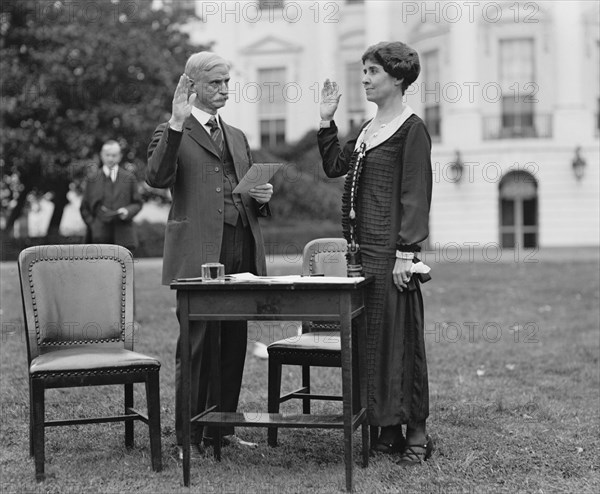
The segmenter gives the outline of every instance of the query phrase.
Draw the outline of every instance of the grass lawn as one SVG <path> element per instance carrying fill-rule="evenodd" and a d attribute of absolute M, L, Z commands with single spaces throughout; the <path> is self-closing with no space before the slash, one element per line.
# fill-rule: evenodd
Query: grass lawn
<path fill-rule="evenodd" d="M 565 255 L 563 260 L 536 262 L 430 262 L 434 279 L 424 286 L 431 406 L 428 428 L 437 445 L 432 459 L 422 467 L 400 468 L 390 456 L 374 455 L 367 470 L 360 468 L 360 432 L 355 434 L 355 492 L 463 493 L 496 492 L 569 493 L 600 492 L 599 272 L 598 259 L 580 263 Z M 209 453 L 192 462 L 192 489 L 183 488 L 181 468 L 174 455 L 174 350 L 178 330 L 174 310 L 174 293 L 160 285 L 160 262 L 140 261 L 136 266 L 137 318 L 142 328 L 135 349 L 156 356 L 162 361 L 161 388 L 164 470 L 158 474 L 151 471 L 147 427 L 136 424 L 136 448 L 126 451 L 122 424 L 106 424 L 46 429 L 46 482 L 35 483 L 33 460 L 28 457 L 28 394 L 26 352 L 15 263 L 1 264 L 2 343 L 1 351 L 0 492 L 54 493 L 85 492 L 318 493 L 341 492 L 344 487 L 343 443 L 341 431 L 280 429 L 280 447 L 268 448 L 265 428 L 239 429 L 240 436 L 259 442 L 259 449 L 246 451 L 224 448 L 222 462 L 215 462 Z M 47 416 L 84 415 L 97 409 L 121 410 L 121 393 L 111 388 L 77 389 L 47 392 Z M 249 345 L 240 410 L 266 410 L 267 386 L 267 362 L 252 356 L 252 340 Z M 338 369 L 321 369 L 314 373 L 316 384 L 326 392 L 340 392 L 340 378 Z M 261 327 L 253 324 L 249 338 L 267 343 L 289 332 L 291 327 Z M 295 368 L 284 369 L 284 385 L 291 389 L 299 375 Z M 338 410 L 338 404 L 320 403 L 314 409 Z M 136 403 L 144 403 L 142 386 L 136 390 Z M 300 411 L 299 404 L 288 404 L 286 411 Z"/>

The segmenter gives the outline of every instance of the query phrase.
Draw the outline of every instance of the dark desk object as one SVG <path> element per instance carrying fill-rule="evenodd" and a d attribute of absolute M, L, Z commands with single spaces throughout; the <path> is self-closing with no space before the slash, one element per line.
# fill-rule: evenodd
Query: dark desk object
<path fill-rule="evenodd" d="M 183 400 L 183 474 L 185 487 L 190 485 L 190 424 L 191 420 L 207 425 L 229 425 L 251 427 L 338 428 L 344 431 L 346 489 L 351 492 L 353 485 L 353 462 L 352 457 L 353 431 L 362 425 L 362 466 L 368 466 L 369 443 L 366 410 L 360 403 L 360 396 L 366 396 L 366 381 L 362 379 L 359 386 L 356 339 L 364 341 L 366 326 L 366 312 L 364 302 L 364 289 L 372 280 L 359 278 L 339 278 L 334 282 L 328 282 L 328 278 L 305 278 L 295 281 L 289 277 L 273 277 L 241 282 L 231 281 L 220 283 L 196 281 L 174 281 L 170 286 L 182 295 L 180 319 L 181 365 L 181 385 Z M 219 412 L 215 406 L 192 418 L 189 404 L 190 378 L 189 324 L 191 320 L 198 321 L 221 320 L 265 320 L 339 321 L 342 359 L 343 415 L 316 415 L 302 414 L 293 416 L 254 412 L 250 414 Z M 219 390 L 220 372 L 220 353 L 217 349 L 218 338 L 212 338 L 215 346 L 212 352 L 212 372 L 217 382 L 214 389 Z M 214 437 L 214 456 L 220 460 L 220 437 Z"/>

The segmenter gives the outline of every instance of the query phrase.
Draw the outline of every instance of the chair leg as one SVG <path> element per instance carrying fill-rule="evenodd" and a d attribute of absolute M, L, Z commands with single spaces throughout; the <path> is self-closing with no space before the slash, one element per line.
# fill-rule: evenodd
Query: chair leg
<path fill-rule="evenodd" d="M 160 414 L 159 371 L 153 371 L 148 373 L 146 384 L 146 391 L 148 414 L 152 469 L 156 472 L 162 471 L 161 431 Z"/>
<path fill-rule="evenodd" d="M 271 356 L 269 356 L 268 369 L 268 413 L 278 413 L 280 405 L 281 378 L 282 374 L 282 367 L 281 363 Z M 268 444 L 273 447 L 277 445 L 278 428 L 274 427 L 268 427 Z"/>
<path fill-rule="evenodd" d="M 379 427 L 375 426 L 370 426 L 370 445 L 374 445 L 377 441 L 379 436 Z"/>
<path fill-rule="evenodd" d="M 44 468 L 45 458 L 44 444 L 45 438 L 45 431 L 44 427 L 45 415 L 45 390 L 43 382 L 38 379 L 32 379 L 31 384 L 32 397 L 33 433 L 34 437 L 33 440 L 36 480 L 38 482 L 42 482 L 45 478 Z"/>
<path fill-rule="evenodd" d="M 124 412 L 126 415 L 130 414 L 130 409 L 134 406 L 133 383 L 128 383 L 124 385 Z M 134 420 L 125 420 L 125 444 L 127 448 L 133 448 L 134 444 Z"/>
<path fill-rule="evenodd" d="M 361 424 L 362 436 L 362 467 L 364 468 L 368 467 L 369 459 L 369 447 L 370 449 L 369 440 L 369 427 L 366 420 Z"/>
<path fill-rule="evenodd" d="M 302 386 L 305 390 L 304 392 L 308 394 L 310 393 L 310 365 L 302 365 Z M 303 406 L 303 414 L 311 414 L 310 410 L 311 406 L 310 398 L 302 398 Z"/>
<path fill-rule="evenodd" d="M 34 443 L 34 406 L 32 385 L 31 378 L 29 381 L 29 399 L 30 403 L 29 414 L 30 421 L 29 428 L 29 449 L 30 457 L 34 457 L 34 450 L 35 452 Z"/>

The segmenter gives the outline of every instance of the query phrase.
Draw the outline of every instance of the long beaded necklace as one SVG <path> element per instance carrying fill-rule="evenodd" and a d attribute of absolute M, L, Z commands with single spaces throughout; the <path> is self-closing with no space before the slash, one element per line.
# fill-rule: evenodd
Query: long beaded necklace
<path fill-rule="evenodd" d="M 356 163 L 353 172 L 350 194 L 350 204 L 349 219 L 354 223 L 356 223 L 356 215 L 355 208 L 356 198 L 358 190 L 358 184 L 362 170 L 364 158 L 366 151 L 366 143 L 362 142 L 358 150 L 356 157 Z"/>
<path fill-rule="evenodd" d="M 360 145 L 356 155 L 355 165 L 353 169 L 350 191 L 350 207 L 348 216 L 349 220 L 349 231 L 350 243 L 348 247 L 347 264 L 348 277 L 357 277 L 363 275 L 360 251 L 360 247 L 356 240 L 357 234 L 356 201 L 358 190 L 358 185 L 364 162 L 364 157 L 366 153 L 366 143 L 363 141 Z"/>

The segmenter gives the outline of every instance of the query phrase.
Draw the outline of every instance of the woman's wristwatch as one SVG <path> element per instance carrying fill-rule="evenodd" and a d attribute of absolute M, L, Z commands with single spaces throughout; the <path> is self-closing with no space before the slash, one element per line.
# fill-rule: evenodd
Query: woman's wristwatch
<path fill-rule="evenodd" d="M 414 252 L 405 252 L 396 250 L 396 258 L 399 259 L 407 260 L 411 260 L 413 259 L 415 255 Z"/>

